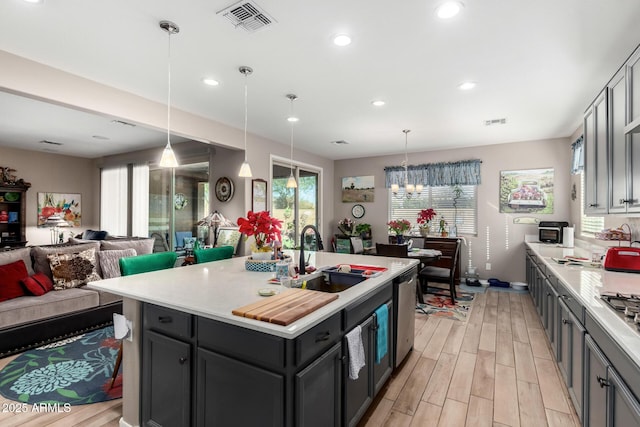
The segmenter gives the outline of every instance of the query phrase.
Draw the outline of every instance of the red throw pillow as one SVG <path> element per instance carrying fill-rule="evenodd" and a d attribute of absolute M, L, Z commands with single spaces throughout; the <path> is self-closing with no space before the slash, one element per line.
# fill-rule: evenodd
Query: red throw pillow
<path fill-rule="evenodd" d="M 18 260 L 18 261 L 0 266 L 0 301 L 4 301 L 26 295 L 25 291 L 21 284 L 21 280 L 29 276 L 25 264 L 23 260 Z"/>
<path fill-rule="evenodd" d="M 43 273 L 39 272 L 29 277 L 22 279 L 21 282 L 27 289 L 29 292 L 35 296 L 40 296 L 52 290 L 53 290 L 53 284 L 50 278 Z"/>

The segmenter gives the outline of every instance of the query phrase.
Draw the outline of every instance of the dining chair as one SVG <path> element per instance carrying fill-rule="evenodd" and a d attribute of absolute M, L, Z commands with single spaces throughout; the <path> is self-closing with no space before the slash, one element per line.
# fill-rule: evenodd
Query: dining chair
<path fill-rule="evenodd" d="M 395 257 L 402 257 L 400 258 L 408 257 L 408 246 L 406 245 L 376 243 L 376 255 L 380 256 Z"/>
<path fill-rule="evenodd" d="M 196 264 L 215 261 L 232 258 L 234 251 L 234 246 L 221 246 L 219 247 L 210 248 L 204 249 L 195 249 L 194 252 L 195 262 Z"/>
<path fill-rule="evenodd" d="M 455 272 L 457 267 L 458 255 L 460 250 L 462 239 L 456 239 L 445 242 L 440 242 L 438 248 L 442 253 L 439 260 L 442 265 L 442 261 L 448 261 L 448 265 L 444 267 L 428 265 L 420 270 L 418 274 L 419 282 L 419 293 L 425 294 L 429 283 L 431 282 L 448 284 L 452 303 L 455 302 L 456 297 L 455 282 Z M 422 295 L 419 295 L 419 300 L 422 301 Z M 428 242 L 424 244 L 428 247 Z"/>
<path fill-rule="evenodd" d="M 140 255 L 132 257 L 120 258 L 119 263 L 122 276 L 126 276 L 161 270 L 174 267 L 178 255 L 174 252 L 160 252 L 155 253 Z M 121 340 L 111 380 L 110 388 L 112 388 L 121 364 L 123 352 L 123 341 Z"/>

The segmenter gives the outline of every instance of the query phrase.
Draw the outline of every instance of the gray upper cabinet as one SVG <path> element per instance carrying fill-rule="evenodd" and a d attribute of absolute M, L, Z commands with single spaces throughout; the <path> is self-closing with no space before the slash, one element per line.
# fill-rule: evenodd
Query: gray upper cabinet
<path fill-rule="evenodd" d="M 608 160 L 607 151 L 608 146 L 607 105 L 607 92 L 603 91 L 585 113 L 584 122 L 585 168 L 585 201 L 584 210 L 585 214 L 607 214 L 608 175 L 607 164 Z"/>
<path fill-rule="evenodd" d="M 626 123 L 626 87 L 625 70 L 621 69 L 607 86 L 609 123 L 610 159 L 610 180 L 611 186 L 609 202 L 609 213 L 626 213 L 629 199 L 627 192 L 627 183 L 629 160 L 627 153 L 627 139 L 624 131 L 624 127 Z"/>
<path fill-rule="evenodd" d="M 628 154 L 629 162 L 627 176 L 627 185 L 628 197 L 631 201 L 627 205 L 627 212 L 640 212 L 640 173 L 636 172 L 640 169 L 640 134 L 636 133 L 631 133 L 627 135 Z M 631 125 L 635 122 L 640 120 L 640 51 L 636 51 L 629 59 L 626 66 L 627 114 L 627 124 Z"/>

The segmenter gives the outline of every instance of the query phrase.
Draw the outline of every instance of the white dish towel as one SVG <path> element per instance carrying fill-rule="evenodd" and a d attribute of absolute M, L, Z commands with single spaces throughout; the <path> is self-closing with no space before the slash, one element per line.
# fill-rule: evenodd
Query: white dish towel
<path fill-rule="evenodd" d="M 358 380 L 359 372 L 365 365 L 365 357 L 364 348 L 361 335 L 362 330 L 361 326 L 356 326 L 353 330 L 346 334 L 349 356 L 349 378 L 353 380 Z"/>

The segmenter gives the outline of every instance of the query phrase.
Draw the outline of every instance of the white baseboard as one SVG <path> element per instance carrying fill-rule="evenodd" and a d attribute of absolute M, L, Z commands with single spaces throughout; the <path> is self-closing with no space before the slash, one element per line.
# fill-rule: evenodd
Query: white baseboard
<path fill-rule="evenodd" d="M 135 426 L 128 423 L 121 417 L 119 421 L 119 427 L 140 427 L 136 425 Z"/>

